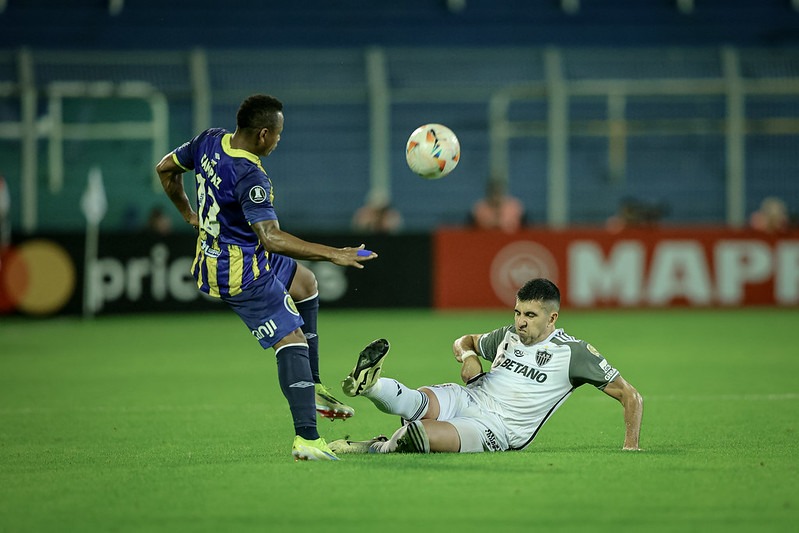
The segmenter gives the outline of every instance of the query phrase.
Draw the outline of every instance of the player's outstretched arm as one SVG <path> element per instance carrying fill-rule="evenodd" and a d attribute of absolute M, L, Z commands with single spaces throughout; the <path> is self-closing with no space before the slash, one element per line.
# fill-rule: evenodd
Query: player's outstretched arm
<path fill-rule="evenodd" d="M 639 441 L 643 409 L 643 398 L 634 387 L 619 375 L 604 388 L 604 392 L 610 396 L 616 399 L 622 404 L 624 411 L 624 417 L 626 429 L 623 450 L 639 450 Z"/>
<path fill-rule="evenodd" d="M 198 227 L 198 215 L 193 209 L 184 188 L 183 179 L 184 169 L 177 164 L 174 160 L 171 152 L 163 157 L 156 167 L 161 184 L 167 195 L 183 217 L 186 222 L 196 228 Z"/>
<path fill-rule="evenodd" d="M 365 250 L 365 246 L 337 248 L 303 240 L 287 232 L 282 231 L 277 220 L 258 221 L 252 226 L 262 245 L 267 251 L 281 254 L 297 259 L 316 261 L 328 261 L 341 266 L 351 266 L 357 268 L 363 268 L 362 262 L 368 261 L 379 257 L 376 253 Z"/>

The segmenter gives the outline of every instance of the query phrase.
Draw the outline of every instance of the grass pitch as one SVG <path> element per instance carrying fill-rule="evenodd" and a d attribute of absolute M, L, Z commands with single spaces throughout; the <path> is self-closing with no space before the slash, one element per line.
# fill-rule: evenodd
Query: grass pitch
<path fill-rule="evenodd" d="M 262 351 L 233 313 L 176 316 L 103 317 L 92 321 L 0 319 L 0 531 L 212 531 L 458 531 L 698 531 L 794 531 L 799 521 L 797 339 L 799 311 L 770 309 L 575 312 L 565 309 L 558 324 L 573 335 L 591 341 L 645 397 L 642 452 L 623 452 L 622 408 L 614 400 L 588 386 L 580 387 L 525 452 L 490 454 L 348 456 L 336 463 L 294 463 L 289 453 L 293 434 L 288 408 L 278 386 L 273 351 Z M 323 379 L 336 390 L 361 348 L 377 336 L 393 342 L 383 373 L 413 386 L 458 380 L 458 366 L 450 356 L 451 342 L 461 334 L 485 332 L 512 319 L 510 312 L 323 311 L 320 317 Z M 399 420 L 378 412 L 365 398 L 355 398 L 356 417 L 346 422 L 320 420 L 320 433 L 329 440 L 349 435 L 360 439 L 394 431 Z"/>

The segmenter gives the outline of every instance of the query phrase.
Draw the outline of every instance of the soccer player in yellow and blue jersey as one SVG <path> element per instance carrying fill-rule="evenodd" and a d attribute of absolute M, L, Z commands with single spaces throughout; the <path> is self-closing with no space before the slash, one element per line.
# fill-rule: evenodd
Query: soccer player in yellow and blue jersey
<path fill-rule="evenodd" d="M 284 124 L 283 105 L 277 98 L 267 95 L 253 95 L 243 101 L 237 113 L 237 129 L 232 133 L 220 128 L 206 130 L 164 157 L 156 168 L 164 190 L 186 221 L 199 231 L 192 272 L 201 291 L 226 302 L 240 317 L 264 349 L 275 348 L 279 382 L 290 407 L 296 432 L 292 453 L 296 460 L 336 460 L 335 455 L 317 432 L 316 411 L 324 416 L 344 418 L 353 414 L 352 409 L 334 399 L 319 380 L 318 343 L 316 328 L 318 295 L 314 273 L 294 260 L 329 261 L 337 265 L 363 268 L 362 262 L 376 258 L 377 254 L 360 247 L 336 248 L 303 240 L 280 229 L 273 203 L 274 195 L 272 184 L 259 159 L 267 156 L 277 147 Z M 195 172 L 197 206 L 193 208 L 184 189 L 183 176 L 184 172 Z"/>

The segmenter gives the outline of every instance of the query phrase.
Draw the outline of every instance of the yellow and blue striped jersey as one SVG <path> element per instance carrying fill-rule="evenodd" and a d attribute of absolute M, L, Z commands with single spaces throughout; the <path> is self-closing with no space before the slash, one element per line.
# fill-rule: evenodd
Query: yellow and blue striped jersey
<path fill-rule="evenodd" d="M 185 171 L 195 171 L 199 233 L 192 271 L 200 290 L 214 297 L 233 296 L 240 293 L 269 269 L 267 255 L 251 226 L 255 222 L 278 219 L 273 206 L 272 185 L 257 155 L 230 146 L 232 133 L 220 128 L 214 128 L 205 131 L 173 152 L 173 160 Z"/>

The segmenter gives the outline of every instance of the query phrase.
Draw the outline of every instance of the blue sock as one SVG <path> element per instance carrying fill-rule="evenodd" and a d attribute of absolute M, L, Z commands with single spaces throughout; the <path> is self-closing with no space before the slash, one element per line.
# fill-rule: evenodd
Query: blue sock
<path fill-rule="evenodd" d="M 314 297 L 295 304 L 298 311 L 305 324 L 302 327 L 309 348 L 308 352 L 313 380 L 316 383 L 321 383 L 319 365 L 319 343 L 317 327 L 317 321 L 319 309 L 319 299 L 318 293 Z"/>
<path fill-rule="evenodd" d="M 279 382 L 283 393 L 288 401 L 296 434 L 308 440 L 314 440 L 319 438 L 316 424 L 315 391 L 308 359 L 308 351 L 306 345 L 290 344 L 279 348 L 276 352 L 278 375 Z"/>

